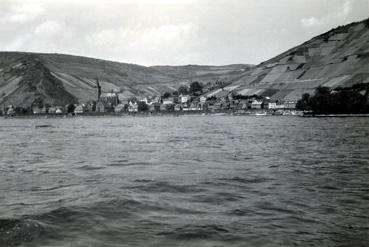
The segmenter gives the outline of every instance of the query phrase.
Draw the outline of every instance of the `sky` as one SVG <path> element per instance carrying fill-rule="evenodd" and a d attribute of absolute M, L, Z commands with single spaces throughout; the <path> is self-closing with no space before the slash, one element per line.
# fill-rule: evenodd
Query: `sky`
<path fill-rule="evenodd" d="M 369 18 L 369 0 L 104 0 L 0 0 L 0 51 L 18 51 L 71 54 L 149 66 L 154 65 L 177 65 L 196 64 L 219 65 L 243 63 L 248 64 L 258 64 L 337 26 Z"/>

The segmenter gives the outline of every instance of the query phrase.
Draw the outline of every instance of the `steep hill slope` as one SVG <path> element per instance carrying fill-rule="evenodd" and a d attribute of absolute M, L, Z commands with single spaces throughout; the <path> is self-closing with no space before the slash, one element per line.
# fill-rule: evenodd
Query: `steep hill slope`
<path fill-rule="evenodd" d="M 65 105 L 65 104 L 77 102 L 77 98 L 67 91 L 64 87 L 62 82 L 53 76 L 48 68 L 44 66 L 42 62 L 34 56 L 17 54 L 17 56 L 6 57 L 6 59 L 2 59 L 0 65 L 0 98 L 3 103 L 7 105 L 23 106 L 24 107 L 30 106 L 34 103 L 40 103 L 54 105 Z"/>
<path fill-rule="evenodd" d="M 369 83 L 369 18 L 368 20 L 339 27 L 316 37 L 273 58 L 258 65 L 254 70 L 245 72 L 243 76 L 233 82 L 229 89 L 244 95 L 251 95 L 256 94 L 270 97 L 279 100 L 288 100 L 295 101 L 300 98 L 303 93 L 313 93 L 314 89 L 320 86 L 324 86 L 333 88 L 341 86 L 350 86 L 357 83 Z"/>

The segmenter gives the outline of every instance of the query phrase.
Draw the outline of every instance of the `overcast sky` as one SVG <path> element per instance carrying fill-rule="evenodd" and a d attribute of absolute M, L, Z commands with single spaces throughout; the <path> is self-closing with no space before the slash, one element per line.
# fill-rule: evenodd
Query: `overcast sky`
<path fill-rule="evenodd" d="M 0 0 L 0 50 L 13 51 L 24 51 L 73 54 L 144 65 L 152 65 L 212 64 L 216 65 L 238 63 L 246 63 L 257 64 L 336 26 L 364 19 L 369 17 L 369 0 L 105 0 Z"/>

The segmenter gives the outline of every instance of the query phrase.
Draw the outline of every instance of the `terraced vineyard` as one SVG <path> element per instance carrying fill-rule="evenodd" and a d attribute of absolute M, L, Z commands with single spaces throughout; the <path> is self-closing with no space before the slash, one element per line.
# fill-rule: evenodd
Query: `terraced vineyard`
<path fill-rule="evenodd" d="M 369 83 L 369 18 L 368 20 L 339 27 L 312 39 L 301 45 L 291 49 L 286 52 L 258 65 L 254 70 L 245 72 L 243 76 L 232 83 L 227 90 L 233 90 L 237 93 L 245 95 L 251 95 L 255 94 L 270 97 L 277 100 L 288 100 L 295 101 L 300 98 L 303 93 L 312 93 L 319 86 L 323 86 L 333 88 L 351 86 L 358 83 Z"/>

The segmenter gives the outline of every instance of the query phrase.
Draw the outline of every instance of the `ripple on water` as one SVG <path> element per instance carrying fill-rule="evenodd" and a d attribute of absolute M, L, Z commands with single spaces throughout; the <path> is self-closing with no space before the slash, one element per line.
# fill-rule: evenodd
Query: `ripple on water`
<path fill-rule="evenodd" d="M 8 119 L 0 122 L 0 201 L 0 211 L 10 219 L 0 219 L 0 246 L 211 246 L 366 246 L 369 241 L 368 229 L 369 195 L 369 155 L 368 148 L 369 118 L 329 119 L 231 117 L 187 117 L 168 117 L 136 118 L 132 117 L 112 118 L 103 117 L 54 119 Z M 34 129 L 38 125 L 53 125 L 49 127 Z"/>
<path fill-rule="evenodd" d="M 180 184 L 176 184 L 172 182 L 161 181 L 143 180 L 134 180 L 140 184 L 130 187 L 132 189 L 136 189 L 142 191 L 149 192 L 162 193 L 160 192 L 171 193 L 196 193 L 201 192 L 205 189 L 200 188 L 199 186 L 193 185 Z"/>

